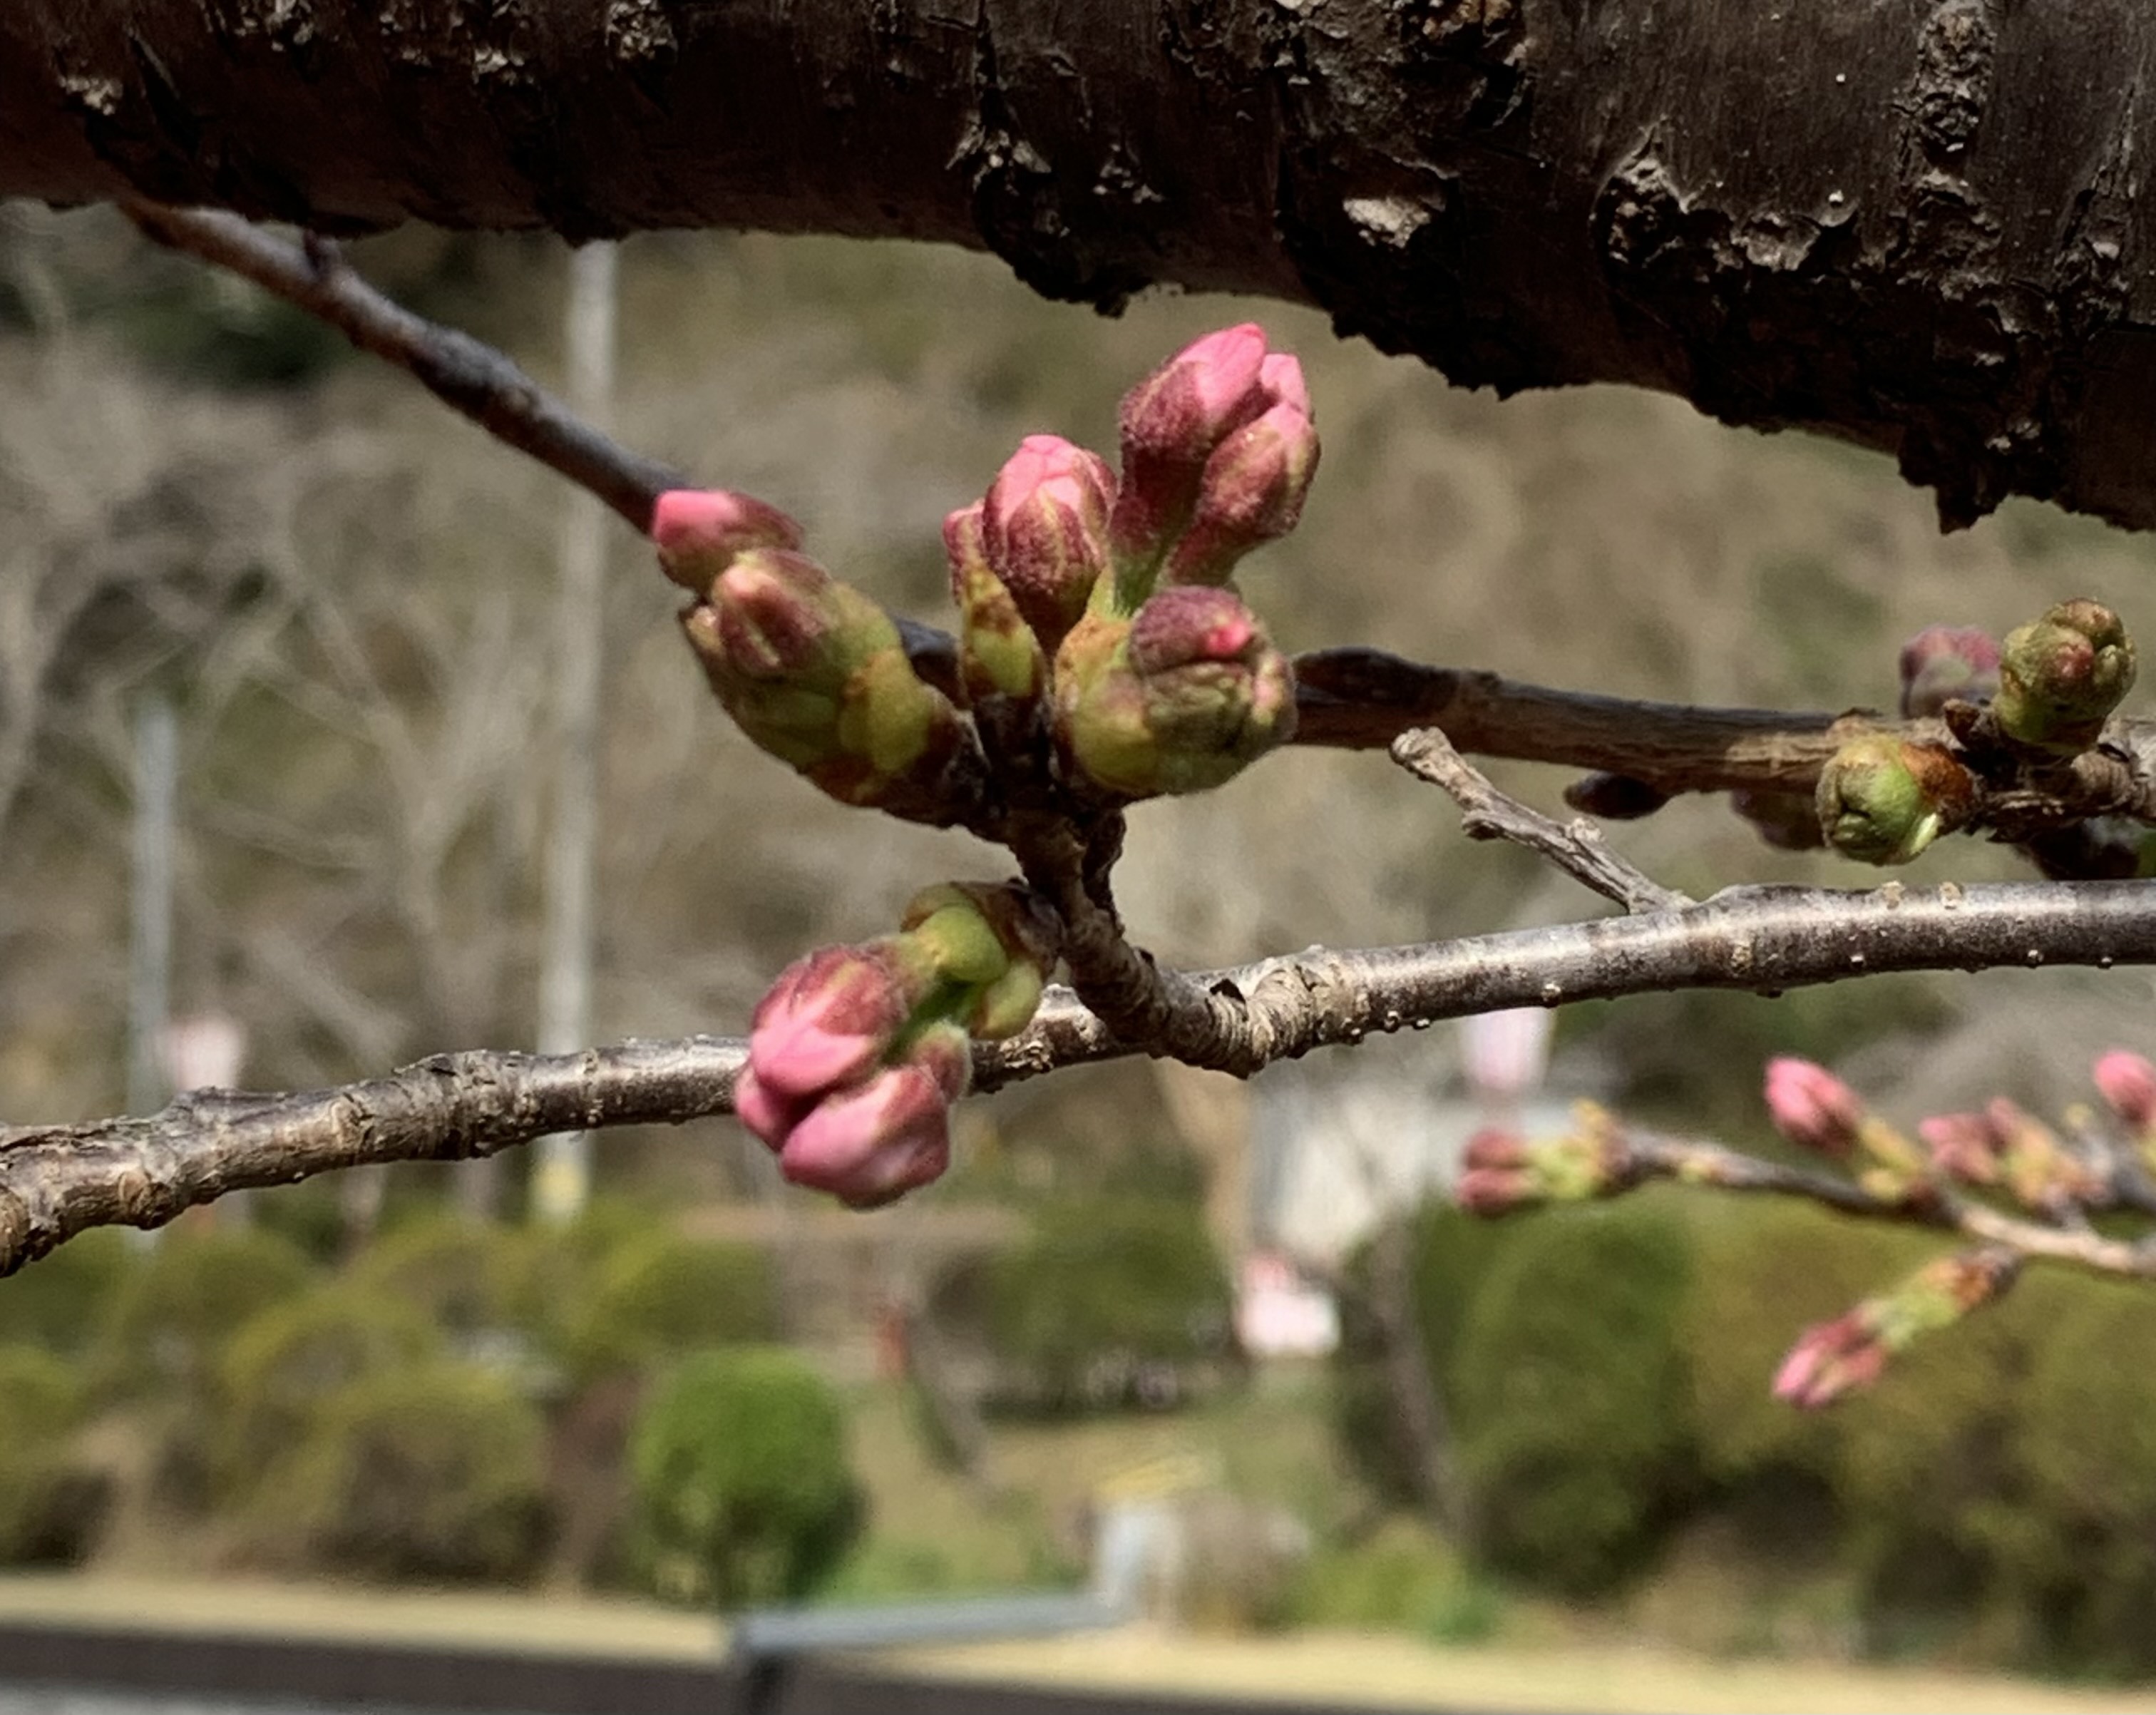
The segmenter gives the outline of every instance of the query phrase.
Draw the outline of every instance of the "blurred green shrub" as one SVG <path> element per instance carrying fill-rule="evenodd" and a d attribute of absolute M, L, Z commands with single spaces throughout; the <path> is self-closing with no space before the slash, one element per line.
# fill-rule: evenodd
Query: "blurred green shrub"
<path fill-rule="evenodd" d="M 1301 1568 L 1291 1611 L 1296 1624 L 1353 1630 L 1407 1631 L 1443 1643 L 1462 1644 L 1487 1641 L 1502 1625 L 1505 1603 L 1497 1590 L 1455 1548 L 1420 1524 L 1395 1517 L 1363 1542 L 1324 1547 Z"/>
<path fill-rule="evenodd" d="M 439 1361 L 382 1370 L 353 1380 L 322 1399 L 302 1440 L 264 1482 L 263 1517 L 287 1551 L 330 1569 L 382 1579 L 521 1582 L 536 1572 L 548 1538 L 544 1432 L 538 1413 L 507 1379 L 469 1365 Z"/>
<path fill-rule="evenodd" d="M 578 1376 L 654 1369 L 697 1349 L 772 1341 L 778 1332 L 778 1291 L 768 1260 L 757 1247 L 723 1241 L 696 1240 L 662 1229 L 643 1231 L 613 1246 L 593 1272 L 588 1291 L 564 1329 L 564 1352 L 570 1370 Z"/>
<path fill-rule="evenodd" d="M 509 1319 L 506 1307 L 526 1241 L 524 1231 L 471 1218 L 457 1210 L 439 1209 L 408 1219 L 379 1235 L 352 1264 L 348 1274 L 356 1291 L 396 1301 L 415 1310 L 450 1338 L 468 1338 L 498 1328 Z"/>
<path fill-rule="evenodd" d="M 1692 1271 L 1689 1230 L 1657 1201 L 1644 1199 L 1549 1212 L 1525 1222 L 1498 1253 L 1467 1307 L 1450 1365 L 1460 1459 L 1474 1501 L 1479 1550 L 1495 1569 L 1570 1594 L 1607 1590 L 1641 1563 L 1697 1492 L 1698 1466 L 1679 1324 Z"/>
<path fill-rule="evenodd" d="M 66 1357 L 88 1353 L 103 1332 L 127 1277 L 137 1261 L 134 1240 L 118 1228 L 101 1228 L 85 1232 L 0 1281 L 0 1343 L 27 1343 Z"/>
<path fill-rule="evenodd" d="M 71 1562 L 83 1558 L 101 1519 L 108 1487 L 103 1476 L 84 1464 L 75 1452 L 74 1435 L 86 1413 L 87 1393 L 78 1374 L 60 1358 L 37 1345 L 11 1343 L 0 1346 L 0 1566 Z"/>
<path fill-rule="evenodd" d="M 282 1238 L 256 1229 L 217 1225 L 192 1230 L 180 1227 L 167 1230 L 140 1266 L 127 1272 L 100 1349 L 99 1366 L 104 1383 L 124 1396 L 174 1389 L 198 1399 L 213 1384 L 227 1343 L 253 1316 L 304 1291 L 317 1273 L 299 1249 Z"/>
<path fill-rule="evenodd" d="M 423 1311 L 356 1278 L 328 1282 L 290 1302 L 272 1306 L 254 1317 L 230 1341 L 222 1364 L 215 1404 L 215 1456 L 223 1491 L 236 1497 L 249 1493 L 279 1460 L 304 1440 L 326 1402 L 366 1378 L 424 1363 L 439 1354 L 439 1338 Z"/>
<path fill-rule="evenodd" d="M 862 1525 L 863 1499 L 849 1459 L 845 1411 L 832 1387 L 801 1357 L 780 1347 L 744 1347 L 698 1353 L 682 1362 L 649 1401 L 634 1432 L 631 1456 L 642 1563 L 649 1587 L 670 1600 L 731 1608 L 802 1597 L 834 1572 Z"/>
<path fill-rule="evenodd" d="M 1004 1371 L 996 1391 L 1001 1401 L 1058 1413 L 1115 1408 L 1137 1403 L 1158 1407 L 1178 1403 L 1194 1384 L 1195 1365 L 1232 1354 L 1230 1284 L 1197 1204 L 1117 1197 L 1055 1201 L 1040 1210 L 1029 1240 L 986 1261 L 979 1281 L 980 1332 Z"/>

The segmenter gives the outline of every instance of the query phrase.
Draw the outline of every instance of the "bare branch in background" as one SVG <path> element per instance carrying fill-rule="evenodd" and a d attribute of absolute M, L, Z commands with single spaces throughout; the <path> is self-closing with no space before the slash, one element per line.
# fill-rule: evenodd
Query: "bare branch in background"
<path fill-rule="evenodd" d="M 1463 814 L 1463 829 L 1471 839 L 1504 839 L 1537 853 L 1590 889 L 1633 912 L 1678 910 L 1694 902 L 1686 895 L 1662 886 L 1604 845 L 1595 823 L 1584 816 L 1563 824 L 1505 793 L 1462 758 L 1440 729 L 1429 727 L 1403 736 L 1390 747 L 1394 759 L 1418 778 L 1440 787 L 1457 803 Z"/>

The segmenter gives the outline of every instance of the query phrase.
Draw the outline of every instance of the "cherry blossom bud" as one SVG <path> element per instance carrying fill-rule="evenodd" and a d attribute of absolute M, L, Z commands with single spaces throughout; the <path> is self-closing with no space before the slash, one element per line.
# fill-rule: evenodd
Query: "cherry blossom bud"
<path fill-rule="evenodd" d="M 1985 1114 L 1999 1160 L 2001 1181 L 2011 1195 L 2025 1207 L 2055 1217 L 2107 1199 L 2108 1184 L 2091 1163 L 2067 1147 L 2052 1128 L 2008 1099 L 1999 1096 L 1988 1104 Z"/>
<path fill-rule="evenodd" d="M 1919 633 L 1903 645 L 1900 654 L 1901 712 L 1906 719 L 1937 716 L 1949 701 L 1985 701 L 1998 690 L 2000 653 L 1998 643 L 1983 629 L 1934 625 Z"/>
<path fill-rule="evenodd" d="M 1527 1164 L 1531 1145 L 1519 1134 L 1486 1126 L 1472 1133 L 1464 1148 L 1461 1159 L 1464 1169 L 1515 1169 Z"/>
<path fill-rule="evenodd" d="M 2140 1055 L 2122 1049 L 2113 1049 L 2099 1056 L 2093 1067 L 2094 1080 L 2106 1101 L 2122 1121 L 2138 1135 L 2156 1132 L 2156 1065 Z"/>
<path fill-rule="evenodd" d="M 923 1033 L 901 1062 L 878 1072 L 862 1083 L 828 1095 L 776 1142 L 782 1173 L 791 1183 L 832 1193 L 852 1208 L 875 1208 L 941 1176 L 949 1163 L 949 1107 L 966 1089 L 970 1060 L 963 1033 L 954 1026 L 939 1024 Z"/>
<path fill-rule="evenodd" d="M 914 674 L 894 623 L 879 605 L 802 554 L 754 548 L 740 554 L 714 583 L 709 601 L 689 610 L 682 623 L 716 696 L 746 736 L 839 800 L 932 819 L 945 772 L 973 738 L 953 706 Z"/>
<path fill-rule="evenodd" d="M 1290 666 L 1243 603 L 1226 591 L 1184 587 L 1163 590 L 1146 603 L 1133 622 L 1090 614 L 1066 640 L 1054 673 L 1055 723 L 1059 740 L 1078 771 L 1106 789 L 1134 798 L 1199 791 L 1222 784 L 1257 757 L 1291 736 L 1295 720 L 1294 689 Z"/>
<path fill-rule="evenodd" d="M 748 1061 L 760 1086 L 778 1097 L 811 1096 L 858 1076 L 880 1060 L 927 989 L 923 972 L 908 961 L 894 942 L 821 949 L 788 967 L 758 1004 L 752 1019 Z"/>
<path fill-rule="evenodd" d="M 1052 434 L 1026 437 L 988 490 L 982 515 L 984 556 L 1045 650 L 1052 651 L 1084 612 L 1096 581 L 1109 566 L 1107 524 L 1115 495 L 1115 481 L 1106 463 L 1096 454 Z"/>
<path fill-rule="evenodd" d="M 1045 686 L 1048 665 L 1039 639 L 1023 616 L 1011 590 L 997 574 L 987 559 L 983 502 L 949 514 L 942 530 L 952 570 L 952 593 L 961 612 L 961 672 L 968 695 L 977 707 L 998 696 L 1026 703 L 1038 697 Z"/>
<path fill-rule="evenodd" d="M 1867 1112 L 1864 1102 L 1848 1085 L 1817 1063 L 1784 1055 L 1769 1060 L 1765 1072 L 1765 1100 L 1775 1127 L 1789 1141 L 1835 1158 L 1846 1158 L 1856 1147 Z"/>
<path fill-rule="evenodd" d="M 1939 747 L 1915 745 L 1881 734 L 1860 737 L 1843 745 L 1822 770 L 1815 797 L 1819 822 L 1828 843 L 1847 857 L 1881 865 L 1907 863 L 1924 850 L 1938 834 L 1961 825 L 1973 801 L 1974 786 L 1967 770 Z"/>
<path fill-rule="evenodd" d="M 1959 1112 L 1926 1117 L 1918 1122 L 1917 1131 L 1937 1170 L 1964 1183 L 1980 1186 L 1995 1184 L 1999 1177 L 1998 1143 L 1988 1117 L 1979 1113 Z"/>
<path fill-rule="evenodd" d="M 2052 607 L 2039 619 L 2015 629 L 2005 639 L 1999 670 L 2000 684 L 1991 706 L 2000 732 L 2026 747 L 2059 755 L 2076 754 L 2097 742 L 2106 721 L 2133 685 L 2136 672 L 2135 647 L 2116 614 L 2092 599 L 2079 598 Z"/>
<path fill-rule="evenodd" d="M 1225 582 L 1241 557 L 1254 548 L 1290 532 L 1296 523 L 1319 457 L 1319 444 L 1298 362 L 1291 357 L 1276 353 L 1261 365 L 1261 386 L 1278 401 L 1221 443 L 1206 463 L 1190 524 L 1168 555 L 1163 576 L 1169 584 L 1218 585 Z"/>
<path fill-rule="evenodd" d="M 1244 324 L 1206 336 L 1187 347 L 1125 396 L 1121 417 L 1122 471 L 1110 531 L 1117 567 L 1119 605 L 1128 614 L 1149 593 L 1157 567 L 1190 518 L 1208 460 L 1227 437 L 1279 403 L 1293 403 L 1286 393 L 1269 394 L 1263 378 L 1266 350 L 1264 331 L 1255 324 Z M 1276 383 L 1284 385 L 1286 377 L 1276 371 Z"/>
<path fill-rule="evenodd" d="M 1537 1174 L 1523 1169 L 1490 1167 L 1465 1168 L 1453 1185 L 1454 1202 L 1462 1211 L 1486 1218 L 1517 1212 L 1548 1200 Z"/>
<path fill-rule="evenodd" d="M 802 529 L 792 517 L 760 501 L 729 490 L 674 490 L 662 494 L 655 504 L 650 532 L 666 577 L 703 598 L 737 555 L 753 548 L 798 549 L 802 541 Z"/>
<path fill-rule="evenodd" d="M 1867 1300 L 1844 1316 L 1805 1330 L 1781 1365 L 1772 1386 L 1774 1396 L 1804 1409 L 1820 1408 L 1877 1381 L 1890 1358 L 1922 1335 L 1948 1327 L 2002 1294 L 2018 1275 L 2019 1261 L 2010 1251 L 1987 1249 L 1936 1259 L 1887 1294 Z"/>

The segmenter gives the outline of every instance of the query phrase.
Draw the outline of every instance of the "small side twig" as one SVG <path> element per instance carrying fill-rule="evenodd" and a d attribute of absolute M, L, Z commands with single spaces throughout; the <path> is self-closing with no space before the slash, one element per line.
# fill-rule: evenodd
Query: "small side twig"
<path fill-rule="evenodd" d="M 1594 891 L 1633 913 L 1676 910 L 1693 903 L 1688 896 L 1663 886 L 1604 845 L 1599 827 L 1585 816 L 1562 824 L 1504 793 L 1463 758 L 1439 727 L 1424 727 L 1400 736 L 1389 748 L 1394 760 L 1417 778 L 1443 788 L 1461 809 L 1463 829 L 1474 840 L 1503 839 L 1537 853 Z"/>
<path fill-rule="evenodd" d="M 2024 1257 L 2060 1262 L 2098 1274 L 2134 1278 L 2156 1278 L 2156 1240 L 2108 1238 L 2085 1223 L 2065 1225 L 2013 1215 L 1934 1184 L 1922 1197 L 1881 1197 L 1846 1178 L 1820 1171 L 1768 1162 L 1717 1144 L 1620 1129 L 1609 1140 L 1616 1154 L 1610 1190 L 1618 1193 L 1656 1180 L 1708 1185 L 1727 1191 L 1794 1197 L 1845 1214 L 1961 1234 Z"/>

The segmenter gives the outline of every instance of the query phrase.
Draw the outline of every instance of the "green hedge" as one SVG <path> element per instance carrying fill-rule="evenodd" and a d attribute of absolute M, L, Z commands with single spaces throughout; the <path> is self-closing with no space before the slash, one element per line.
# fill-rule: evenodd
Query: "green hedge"
<path fill-rule="evenodd" d="M 537 1572 L 548 1538 L 544 1428 L 536 1409 L 505 1379 L 468 1365 L 437 1361 L 365 1375 L 323 1398 L 303 1439 L 263 1486 L 263 1513 L 288 1548 L 327 1569 L 382 1579 L 522 1582 Z"/>
<path fill-rule="evenodd" d="M 1197 1204 L 1102 1197 L 1058 1201 L 1040 1210 L 1028 1240 L 987 1261 L 978 1281 L 979 1330 L 1006 1373 L 1000 1391 L 1010 1401 L 1056 1412 L 1172 1402 L 1185 1390 L 1193 1365 L 1229 1353 L 1232 1305 L 1230 1284 Z"/>
<path fill-rule="evenodd" d="M 696 1354 L 681 1363 L 648 1402 L 634 1434 L 631 1453 L 642 1563 L 648 1587 L 671 1600 L 730 1608 L 799 1598 L 833 1574 L 862 1524 L 862 1497 L 849 1459 L 844 1408 L 829 1384 L 802 1357 L 778 1347 L 746 1347 Z"/>
<path fill-rule="evenodd" d="M 86 1412 L 87 1396 L 81 1378 L 64 1360 L 35 1344 L 0 1344 L 0 1566 L 70 1562 L 82 1558 L 94 1536 L 104 1509 L 107 1486 L 102 1477 L 81 1462 L 75 1451 L 74 1437 Z"/>

